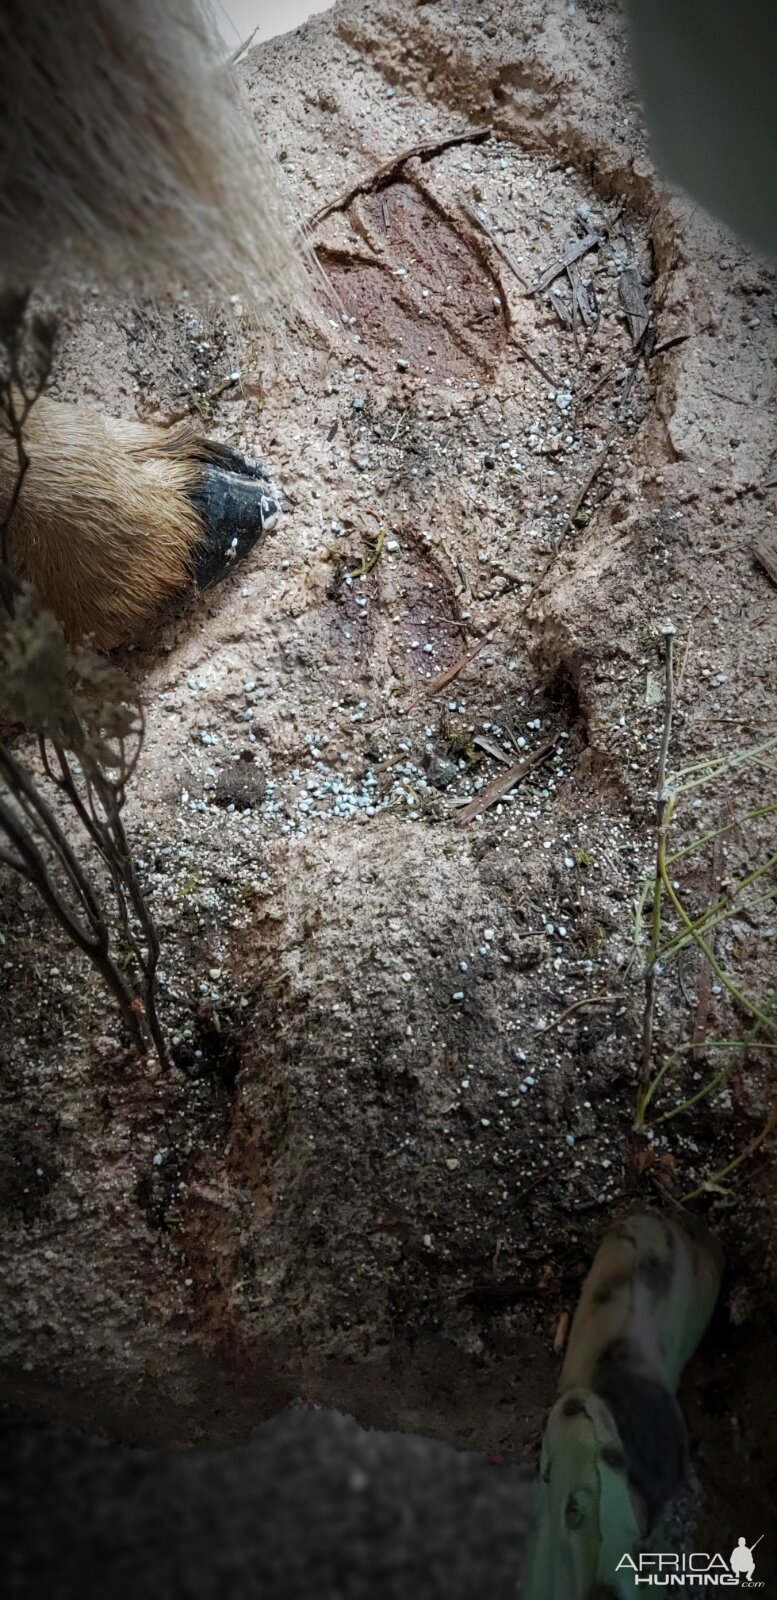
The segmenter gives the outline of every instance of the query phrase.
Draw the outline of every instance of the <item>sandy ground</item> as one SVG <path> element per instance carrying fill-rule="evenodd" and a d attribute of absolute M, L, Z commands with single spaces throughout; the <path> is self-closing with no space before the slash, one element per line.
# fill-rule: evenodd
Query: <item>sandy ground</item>
<path fill-rule="evenodd" d="M 46 932 L 29 896 L 4 888 L 4 1197 L 11 1224 L 3 1337 L 9 1397 L 135 1443 L 226 1442 L 296 1395 L 502 1455 L 533 1452 L 558 1368 L 551 1341 L 603 1226 L 619 1208 L 680 1198 L 741 1152 L 762 1127 L 773 1096 L 767 1054 L 753 1050 L 692 1112 L 633 1133 L 644 993 L 633 906 L 655 855 L 655 770 L 663 726 L 662 627 L 677 629 L 678 694 L 669 765 L 742 754 L 774 732 L 775 591 L 753 548 L 774 523 L 777 298 L 773 276 L 709 218 L 662 188 L 646 150 L 618 9 L 601 1 L 513 7 L 350 1 L 248 55 L 239 69 L 272 160 L 325 270 L 288 328 L 258 336 L 239 304 L 214 317 L 190 304 L 111 306 L 98 293 L 65 310 L 55 392 L 129 415 L 200 414 L 209 430 L 266 458 L 288 496 L 282 527 L 219 594 L 174 613 L 126 659 L 147 696 L 148 740 L 127 816 L 164 941 L 162 1001 L 179 1069 L 165 1080 L 136 1068 L 96 986 Z M 719 1315 L 688 1399 L 713 1515 L 746 1513 L 777 1404 L 770 1350 L 776 1286 L 773 1158 L 768 1145 L 738 1174 L 732 1192 L 706 1191 L 698 1207 L 721 1233 L 732 1266 Z M 656 1061 L 702 1032 L 730 1045 L 773 980 L 774 903 L 755 898 L 715 930 L 715 959 L 737 976 L 738 1001 L 689 952 L 658 985 Z M 765 817 L 691 851 L 677 881 L 697 914 L 769 850 Z M 689 799 L 676 826 L 678 850 L 739 819 L 772 791 L 762 768 L 749 767 Z M 721 1055 L 678 1056 L 655 1110 L 669 1113 L 717 1071 Z M 530 770 L 473 819 L 497 778 L 526 761 Z M 575 271 L 541 276 L 573 244 Z M 635 348 L 646 306 L 649 359 Z"/>
<path fill-rule="evenodd" d="M 7 1531 L 1 1563 L 4 1595 L 24 1600 L 46 1593 L 53 1600 L 100 1600 L 108 1590 L 118 1600 L 152 1593 L 161 1600 L 446 1600 L 466 1600 L 485 1589 L 494 1600 L 514 1600 L 520 1569 L 529 1492 L 524 1472 L 422 1440 L 369 1433 L 333 1413 L 291 1411 L 258 1429 L 252 1442 L 229 1452 L 163 1456 L 105 1446 L 8 1417 L 1 1425 L 3 1472 L 0 1499 Z"/>

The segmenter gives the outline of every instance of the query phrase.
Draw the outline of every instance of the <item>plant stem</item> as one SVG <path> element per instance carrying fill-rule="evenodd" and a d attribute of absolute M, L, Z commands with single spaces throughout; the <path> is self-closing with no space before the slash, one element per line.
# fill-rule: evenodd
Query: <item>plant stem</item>
<path fill-rule="evenodd" d="M 653 1045 L 653 1030 L 657 974 L 657 959 L 661 933 L 662 891 L 661 861 L 673 806 L 666 793 L 667 764 L 674 707 L 674 668 L 673 653 L 675 629 L 670 623 L 663 629 L 665 678 L 664 724 L 659 756 L 657 780 L 656 818 L 657 840 L 650 942 L 645 973 L 645 985 L 637 1126 L 641 1126 L 643 1111 L 641 1101 L 649 1083 Z"/>

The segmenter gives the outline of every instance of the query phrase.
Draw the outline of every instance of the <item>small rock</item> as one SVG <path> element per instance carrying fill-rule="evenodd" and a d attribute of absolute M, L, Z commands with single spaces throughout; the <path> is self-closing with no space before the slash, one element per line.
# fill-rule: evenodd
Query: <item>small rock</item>
<path fill-rule="evenodd" d="M 433 755 L 428 760 L 426 768 L 428 782 L 435 788 L 439 790 L 445 790 L 458 776 L 458 769 L 456 763 L 443 757 Z"/>

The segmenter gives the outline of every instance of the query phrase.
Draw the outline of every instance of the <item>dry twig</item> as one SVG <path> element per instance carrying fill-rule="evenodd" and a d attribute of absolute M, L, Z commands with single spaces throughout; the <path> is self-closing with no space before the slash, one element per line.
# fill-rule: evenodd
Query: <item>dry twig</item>
<path fill-rule="evenodd" d="M 529 289 L 529 283 L 518 267 L 511 255 L 498 239 L 483 217 L 472 207 L 463 203 L 462 209 L 467 217 L 485 234 L 501 258 L 521 284 L 524 289 Z"/>
<path fill-rule="evenodd" d="M 586 996 L 579 999 L 569 1005 L 556 1017 L 541 1030 L 542 1036 L 562 1025 L 569 1017 L 578 1012 L 602 1007 L 607 1008 L 625 1000 L 627 996 L 621 993 L 612 995 Z"/>
<path fill-rule="evenodd" d="M 618 435 L 624 412 L 636 379 L 641 353 L 632 363 L 617 410 L 616 418 L 605 438 L 603 445 L 583 483 L 572 501 L 565 520 L 554 542 L 550 556 L 521 609 L 520 616 L 525 615 L 555 565 L 561 546 L 569 530 L 573 527 L 583 505 L 605 464 L 611 449 Z"/>
<path fill-rule="evenodd" d="M 534 284 L 528 286 L 526 292 L 528 296 L 533 296 L 549 288 L 556 278 L 565 273 L 568 267 L 590 251 L 597 248 L 601 242 L 599 234 L 590 231 L 582 238 L 574 241 L 567 246 L 560 257 L 550 264 L 540 275 Z"/>
<path fill-rule="evenodd" d="M 510 332 L 510 341 L 519 354 L 521 358 L 531 365 L 548 386 L 555 390 L 559 388 L 558 381 L 529 350 L 525 344 L 515 333 Z"/>
<path fill-rule="evenodd" d="M 475 646 L 460 657 L 426 686 L 425 694 L 431 697 L 447 687 L 463 669 L 477 657 L 486 642 L 485 635 Z"/>
<path fill-rule="evenodd" d="M 643 1091 L 649 1083 L 653 1044 L 653 1026 L 655 1003 L 658 952 L 661 924 L 661 893 L 662 871 L 666 842 L 666 826 L 665 819 L 667 764 L 674 707 L 674 639 L 676 631 L 672 623 L 667 622 L 663 629 L 665 681 L 664 722 L 658 765 L 656 803 L 656 870 L 652 919 L 652 931 L 645 972 L 645 992 L 639 1084 Z"/>
<path fill-rule="evenodd" d="M 474 799 L 466 804 L 456 817 L 456 822 L 460 825 L 464 825 L 504 797 L 531 770 L 545 761 L 555 748 L 558 741 L 555 737 L 524 760 L 511 766 L 505 773 L 501 774 L 484 787 Z"/>
<path fill-rule="evenodd" d="M 306 230 L 311 232 L 330 215 L 347 209 L 355 199 L 363 195 L 374 194 L 392 182 L 401 170 L 410 160 L 417 159 L 424 163 L 452 148 L 484 142 L 491 134 L 491 127 L 481 127 L 473 130 L 408 147 L 382 164 L 366 177 L 358 181 L 336 198 L 321 207 L 307 219 Z"/>

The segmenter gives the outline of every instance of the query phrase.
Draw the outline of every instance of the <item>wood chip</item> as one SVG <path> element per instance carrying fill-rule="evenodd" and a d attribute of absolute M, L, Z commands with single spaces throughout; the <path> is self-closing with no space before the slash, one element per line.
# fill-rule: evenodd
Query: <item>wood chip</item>
<path fill-rule="evenodd" d="M 548 289 L 555 279 L 565 273 L 568 266 L 590 251 L 598 247 L 600 243 L 600 236 L 596 233 L 588 233 L 581 239 L 573 241 L 566 247 L 561 255 L 542 272 L 536 282 L 527 289 L 526 294 L 531 296 Z"/>
<path fill-rule="evenodd" d="M 650 313 L 646 302 L 640 274 L 635 266 L 629 266 L 621 273 L 618 284 L 619 293 L 631 334 L 633 346 L 636 348 L 646 336 L 650 320 Z"/>
<path fill-rule="evenodd" d="M 552 307 L 563 326 L 571 329 L 574 323 L 573 310 L 559 291 L 552 288 L 549 293 L 548 297 Z"/>
<path fill-rule="evenodd" d="M 478 733 L 472 741 L 474 745 L 499 762 L 506 765 L 510 765 L 510 758 L 498 744 L 484 735 Z"/>
<path fill-rule="evenodd" d="M 777 587 L 777 533 L 769 531 L 760 533 L 755 540 L 753 547 L 754 558 L 767 574 L 773 584 Z"/>
<path fill-rule="evenodd" d="M 504 773 L 485 786 L 475 798 L 464 806 L 456 818 L 457 824 L 464 825 L 504 797 L 528 772 L 543 762 L 555 748 L 558 741 L 554 738 L 541 747 L 527 759 L 513 765 Z"/>
<path fill-rule="evenodd" d="M 553 1343 L 553 1349 L 555 1354 L 560 1355 L 564 1349 L 567 1341 L 571 1323 L 570 1315 L 567 1311 L 563 1311 L 559 1316 L 556 1326 Z"/>
<path fill-rule="evenodd" d="M 598 311 L 589 291 L 583 281 L 578 268 L 574 263 L 568 263 L 566 269 L 572 292 L 572 299 L 573 319 L 576 311 L 585 327 L 590 328 L 595 326 L 598 320 Z"/>

